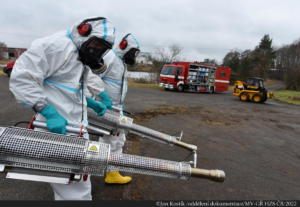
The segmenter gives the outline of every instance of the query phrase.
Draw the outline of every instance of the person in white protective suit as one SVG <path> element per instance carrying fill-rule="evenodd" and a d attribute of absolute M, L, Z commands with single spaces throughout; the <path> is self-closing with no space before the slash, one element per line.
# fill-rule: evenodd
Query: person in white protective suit
<path fill-rule="evenodd" d="M 126 95 L 127 91 L 127 65 L 134 65 L 136 57 L 140 51 L 140 47 L 138 42 L 132 34 L 128 34 L 124 37 L 123 37 L 119 45 L 114 49 L 110 51 L 104 58 L 104 62 L 105 66 L 100 76 L 105 84 L 105 90 L 109 95 L 112 99 L 114 106 L 122 109 Z M 126 140 L 126 137 L 124 131 L 120 131 L 120 133 L 116 136 L 108 136 L 100 137 L 99 140 L 103 142 L 111 145 L 111 153 L 122 153 L 122 148 Z M 113 169 L 107 169 L 105 179 L 105 183 L 112 184 L 125 184 L 130 182 L 132 178 L 128 176 L 123 176 L 117 171 Z"/>
<path fill-rule="evenodd" d="M 73 26 L 70 30 L 57 33 L 47 37 L 35 40 L 27 51 L 18 58 L 15 64 L 10 80 L 10 89 L 15 96 L 18 102 L 33 109 L 37 113 L 36 119 L 42 121 L 46 121 L 48 130 L 55 133 L 66 134 L 66 126 L 68 122 L 87 123 L 87 113 L 86 106 L 90 107 L 99 115 L 103 115 L 108 107 L 111 107 L 112 102 L 104 90 L 104 84 L 98 76 L 92 72 L 98 73 L 103 64 L 103 57 L 113 46 L 115 35 L 115 29 L 111 23 L 106 19 L 102 17 L 98 17 L 85 20 Z M 75 182 L 67 185 L 50 183 L 54 192 L 55 200 L 91 200 L 91 183 L 88 177 L 87 181 Z M 85 96 L 88 91 L 91 91 L 103 100 L 100 102 Z"/>

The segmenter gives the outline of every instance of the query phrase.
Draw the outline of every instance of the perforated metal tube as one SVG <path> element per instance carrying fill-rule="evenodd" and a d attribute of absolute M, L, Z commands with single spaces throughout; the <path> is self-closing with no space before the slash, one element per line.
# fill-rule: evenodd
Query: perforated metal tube
<path fill-rule="evenodd" d="M 107 162 L 110 150 L 109 145 L 96 142 L 89 142 L 83 138 L 66 136 L 51 133 L 35 131 L 18 128 L 1 128 L 0 141 L 0 163 L 10 166 L 17 167 L 43 170 L 48 171 L 72 173 L 83 173 L 98 175 L 103 175 L 105 169 L 107 165 Z M 98 149 L 95 150 L 88 150 L 94 146 Z"/>
<path fill-rule="evenodd" d="M 109 164 L 108 168 L 112 171 L 121 171 L 134 173 L 141 174 L 157 176 L 164 177 L 182 179 L 188 179 L 191 175 L 191 166 L 187 163 L 171 161 L 158 159 L 125 154 L 112 154 L 109 158 Z"/>
<path fill-rule="evenodd" d="M 18 128 L 1 128 L 0 139 L 0 163 L 9 166 L 42 170 L 46 171 L 61 172 L 85 174 L 89 174 L 101 176 L 106 168 L 135 173 L 165 177 L 187 179 L 191 173 L 191 168 L 189 164 L 138 156 L 123 154 L 110 154 L 110 150 L 109 145 L 101 143 L 88 141 L 82 138 L 66 136 L 44 132 L 35 131 Z"/>
<path fill-rule="evenodd" d="M 110 146 L 106 144 L 97 142 L 90 141 L 77 137 L 66 136 L 45 132 L 36 131 L 19 128 L 9 127 L 11 128 L 0 127 L 0 163 L 6 166 L 52 172 L 82 174 L 89 174 L 98 176 L 102 176 L 106 169 L 124 171 L 134 173 L 173 178 L 186 179 L 191 176 L 202 177 L 219 181 L 223 181 L 225 177 L 225 172 L 217 170 L 207 170 L 192 168 L 188 163 L 171 161 L 153 158 L 124 154 L 110 154 Z"/>

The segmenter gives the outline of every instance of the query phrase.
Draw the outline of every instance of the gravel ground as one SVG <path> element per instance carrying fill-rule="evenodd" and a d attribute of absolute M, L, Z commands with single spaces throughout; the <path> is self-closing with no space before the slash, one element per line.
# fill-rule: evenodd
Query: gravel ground
<path fill-rule="evenodd" d="M 94 200 L 208 200 L 212 199 L 221 200 L 262 199 L 300 199 L 300 154 L 299 150 L 300 144 L 299 136 L 300 132 L 300 107 L 277 102 L 273 100 L 269 100 L 264 104 L 243 103 L 229 93 L 215 94 L 181 93 L 156 89 L 138 88 L 129 88 L 127 99 L 127 110 L 134 113 L 135 121 L 145 126 L 174 135 L 179 135 L 182 129 L 184 132 L 183 141 L 194 144 L 198 146 L 198 167 L 208 169 L 223 169 L 226 173 L 226 179 L 224 183 L 217 183 L 207 180 L 192 178 L 188 180 L 175 180 L 150 176 L 134 175 L 132 183 L 123 186 L 111 185 L 105 185 L 102 177 L 92 177 Z M 44 183 L 0 179 L 0 200 L 51 200 L 53 195 L 50 186 Z M 176 147 L 153 142 L 129 134 L 124 150 L 127 153 L 178 161 L 184 160 L 190 153 L 186 150 Z M 8 77 L 0 77 L 0 126 L 10 126 L 19 121 L 29 120 L 33 114 L 32 111 L 16 104 L 13 96 L 8 90 Z"/>

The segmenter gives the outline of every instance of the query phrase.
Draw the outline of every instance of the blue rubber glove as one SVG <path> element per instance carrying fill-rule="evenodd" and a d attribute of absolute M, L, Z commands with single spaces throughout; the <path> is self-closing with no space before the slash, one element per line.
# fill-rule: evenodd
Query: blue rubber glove
<path fill-rule="evenodd" d="M 110 97 L 106 91 L 104 91 L 98 95 L 101 99 L 103 104 L 105 104 L 105 105 L 108 109 L 112 109 L 112 101 Z"/>
<path fill-rule="evenodd" d="M 97 114 L 99 116 L 100 116 L 104 115 L 107 109 L 106 105 L 101 102 L 95 101 L 94 99 L 90 98 L 86 98 L 87 104 L 88 107 L 93 109 Z"/>
<path fill-rule="evenodd" d="M 67 120 L 62 117 L 53 106 L 49 104 L 49 105 L 44 108 L 40 113 L 47 119 L 46 124 L 47 122 L 47 127 L 50 132 L 61 134 L 66 134 L 66 130 Z"/>

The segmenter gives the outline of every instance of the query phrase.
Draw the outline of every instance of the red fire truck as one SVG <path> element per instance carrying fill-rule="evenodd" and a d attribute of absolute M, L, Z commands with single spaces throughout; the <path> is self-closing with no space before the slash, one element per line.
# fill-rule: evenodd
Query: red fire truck
<path fill-rule="evenodd" d="M 160 76 L 160 81 L 159 85 L 167 90 L 187 91 L 200 92 L 208 92 L 212 93 L 217 92 L 223 92 L 228 90 L 229 82 L 230 78 L 231 70 L 230 68 L 226 67 L 215 66 L 203 63 L 193 62 L 172 62 L 174 63 L 164 65 L 161 71 Z"/>

